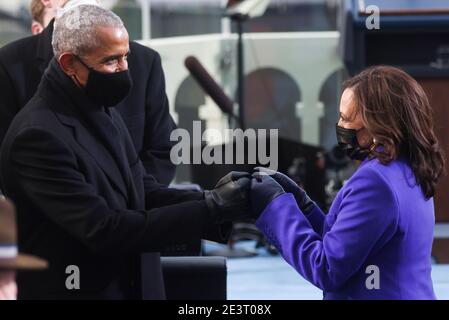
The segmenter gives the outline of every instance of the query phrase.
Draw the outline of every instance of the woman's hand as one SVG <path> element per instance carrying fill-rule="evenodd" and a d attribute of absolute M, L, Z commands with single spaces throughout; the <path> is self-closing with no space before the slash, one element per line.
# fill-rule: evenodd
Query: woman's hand
<path fill-rule="evenodd" d="M 316 204 L 310 199 L 305 191 L 301 188 L 291 179 L 287 176 L 279 172 L 274 171 L 270 169 L 261 167 L 258 167 L 253 170 L 257 172 L 265 173 L 269 175 L 281 185 L 284 190 L 288 193 L 292 193 L 296 201 L 298 206 L 303 213 L 307 215 L 311 212 Z"/>
<path fill-rule="evenodd" d="M 251 189 L 250 196 L 252 213 L 254 218 L 257 219 L 267 206 L 277 197 L 285 193 L 285 192 L 281 185 L 269 175 L 263 172 L 255 172 L 252 174 L 251 185 Z"/>

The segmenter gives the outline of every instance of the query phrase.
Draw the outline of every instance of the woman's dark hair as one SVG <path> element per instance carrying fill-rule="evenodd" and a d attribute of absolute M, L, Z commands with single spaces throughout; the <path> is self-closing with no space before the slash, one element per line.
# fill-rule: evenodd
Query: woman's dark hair
<path fill-rule="evenodd" d="M 376 144 L 383 145 L 382 149 L 373 149 L 370 156 L 378 158 L 381 163 L 386 164 L 395 159 L 401 154 L 407 156 L 417 181 L 427 199 L 434 195 L 437 182 L 439 178 L 444 172 L 444 155 L 434 132 L 432 112 L 427 96 L 421 86 L 410 76 L 402 70 L 388 66 L 378 66 L 367 69 L 344 83 L 344 89 L 350 88 L 353 92 L 356 112 L 361 114 L 363 123 L 367 129 L 376 140 Z"/>

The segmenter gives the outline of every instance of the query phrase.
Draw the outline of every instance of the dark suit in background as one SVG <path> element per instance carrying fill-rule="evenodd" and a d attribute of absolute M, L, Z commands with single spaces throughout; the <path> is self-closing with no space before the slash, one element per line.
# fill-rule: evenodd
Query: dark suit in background
<path fill-rule="evenodd" d="M 128 65 L 133 79 L 134 85 L 127 98 L 116 106 L 122 117 L 129 131 L 136 150 L 147 172 L 155 177 L 160 183 L 169 184 L 175 175 L 175 167 L 170 160 L 170 150 L 173 144 L 169 139 L 170 133 L 176 126 L 169 113 L 168 102 L 165 91 L 165 81 L 159 54 L 155 51 L 134 42 L 130 42 L 131 54 L 128 59 Z M 41 34 L 19 40 L 0 48 L 0 144 L 3 139 L 13 118 L 25 105 L 35 93 L 44 72 L 53 56 L 51 41 L 53 32 L 54 19 Z"/>
<path fill-rule="evenodd" d="M 207 232 L 219 229 L 210 224 L 209 214 L 202 193 L 170 189 L 157 183 L 145 170 L 135 150 L 128 131 L 121 117 L 114 108 L 106 109 L 92 104 L 87 97 L 60 68 L 54 58 L 45 74 L 36 94 L 14 119 L 5 137 L 0 153 L 0 178 L 6 195 L 16 203 L 18 213 L 19 247 L 25 252 L 34 254 L 49 260 L 50 268 L 45 272 L 24 274 L 18 276 L 19 298 L 32 299 L 51 298 L 116 299 L 140 297 L 139 253 L 147 251 L 161 251 L 166 247 L 180 244 L 206 236 Z M 80 268 L 81 281 L 79 290 L 68 290 L 64 284 L 68 275 L 64 272 L 69 265 L 76 265 Z M 155 258 L 152 273 L 155 277 L 160 277 L 160 260 Z M 162 283 L 161 279 L 153 278 L 154 283 Z"/>

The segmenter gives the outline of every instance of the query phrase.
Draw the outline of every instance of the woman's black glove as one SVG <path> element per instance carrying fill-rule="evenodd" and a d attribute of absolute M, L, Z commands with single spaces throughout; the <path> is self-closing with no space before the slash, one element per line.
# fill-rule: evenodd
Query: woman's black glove
<path fill-rule="evenodd" d="M 251 199 L 252 217 L 257 219 L 266 207 L 277 197 L 285 193 L 285 192 L 281 185 L 269 175 L 263 172 L 255 172 L 252 174 L 251 185 Z"/>
<path fill-rule="evenodd" d="M 249 191 L 251 174 L 244 172 L 237 172 L 233 171 L 220 179 L 213 190 L 208 190 L 204 191 L 205 200 L 211 216 L 212 223 L 218 223 L 231 222 L 235 220 L 251 218 L 251 211 L 249 199 Z"/>
<path fill-rule="evenodd" d="M 287 176 L 279 172 L 274 171 L 270 169 L 261 167 L 258 167 L 253 170 L 256 172 L 261 172 L 265 173 L 269 175 L 281 185 L 284 190 L 288 193 L 292 193 L 296 201 L 298 206 L 305 215 L 309 214 L 313 209 L 316 204 L 310 199 L 305 191 L 301 188 L 291 179 Z"/>

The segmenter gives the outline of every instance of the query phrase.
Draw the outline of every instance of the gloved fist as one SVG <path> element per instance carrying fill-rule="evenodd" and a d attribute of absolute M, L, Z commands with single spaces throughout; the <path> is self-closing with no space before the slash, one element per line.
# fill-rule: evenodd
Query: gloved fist
<path fill-rule="evenodd" d="M 213 190 L 208 190 L 204 191 L 205 201 L 211 215 L 212 222 L 218 224 L 226 222 L 231 222 L 235 220 L 250 218 L 251 214 L 249 199 L 249 191 L 251 174 L 244 172 L 237 172 L 233 171 L 220 179 Z"/>
<path fill-rule="evenodd" d="M 305 215 L 309 214 L 312 210 L 316 204 L 310 199 L 305 191 L 301 188 L 291 179 L 287 176 L 279 172 L 274 171 L 270 169 L 261 167 L 258 167 L 253 170 L 256 172 L 261 172 L 265 173 L 269 175 L 281 185 L 284 190 L 288 193 L 292 193 L 296 200 L 298 206 Z"/>
<path fill-rule="evenodd" d="M 252 174 L 251 185 L 251 199 L 252 217 L 257 219 L 266 207 L 277 197 L 285 193 L 285 192 L 281 185 L 269 175 L 263 172 L 255 172 Z"/>

